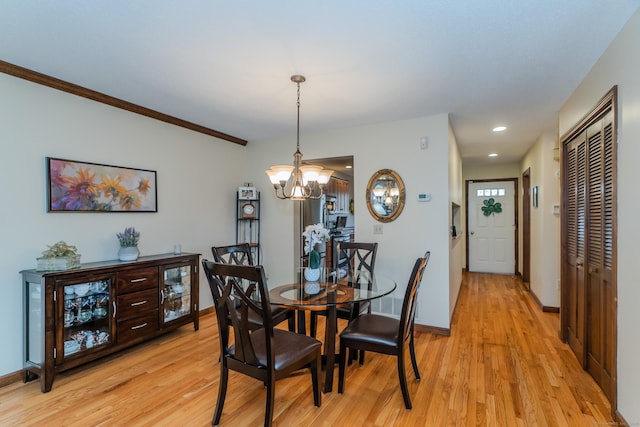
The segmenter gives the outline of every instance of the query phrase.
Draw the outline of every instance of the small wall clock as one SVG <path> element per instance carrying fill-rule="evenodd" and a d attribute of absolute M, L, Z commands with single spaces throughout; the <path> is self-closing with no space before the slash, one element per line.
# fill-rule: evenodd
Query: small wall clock
<path fill-rule="evenodd" d="M 255 206 L 251 203 L 246 203 L 242 205 L 242 218 L 255 218 L 256 214 L 255 210 Z"/>

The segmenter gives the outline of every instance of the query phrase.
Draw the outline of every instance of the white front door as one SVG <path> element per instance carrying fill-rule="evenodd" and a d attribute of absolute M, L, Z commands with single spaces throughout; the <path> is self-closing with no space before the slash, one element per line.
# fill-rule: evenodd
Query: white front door
<path fill-rule="evenodd" d="M 482 272 L 506 274 L 515 274 L 515 210 L 514 205 L 515 181 L 484 181 L 470 183 L 469 187 L 468 208 L 469 236 L 469 270 L 473 272 Z"/>

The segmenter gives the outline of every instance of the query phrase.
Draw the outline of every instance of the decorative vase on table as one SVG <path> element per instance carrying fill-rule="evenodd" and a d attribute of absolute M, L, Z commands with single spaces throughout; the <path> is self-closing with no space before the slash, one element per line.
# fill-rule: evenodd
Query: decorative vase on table
<path fill-rule="evenodd" d="M 319 280 L 321 275 L 320 262 L 321 258 L 319 252 L 314 249 L 309 254 L 309 267 L 305 268 L 304 272 L 304 276 L 306 281 L 304 285 L 304 289 L 307 294 L 317 294 L 320 290 Z"/>
<path fill-rule="evenodd" d="M 306 280 L 312 282 L 316 282 L 319 280 L 321 271 L 320 268 L 316 268 L 308 267 L 304 269 L 304 276 Z"/>
<path fill-rule="evenodd" d="M 120 261 L 136 261 L 139 256 L 139 251 L 137 247 L 138 246 L 121 246 L 118 252 L 118 257 Z"/>

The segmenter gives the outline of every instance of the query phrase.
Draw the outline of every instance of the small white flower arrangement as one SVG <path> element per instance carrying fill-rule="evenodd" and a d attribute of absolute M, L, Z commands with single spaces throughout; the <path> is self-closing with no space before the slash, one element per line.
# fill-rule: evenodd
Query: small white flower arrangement
<path fill-rule="evenodd" d="M 322 223 L 307 226 L 302 234 L 305 240 L 304 245 L 304 250 L 305 254 L 309 254 L 309 268 L 319 268 L 320 264 L 320 254 L 315 249 L 315 243 L 321 243 L 329 239 L 329 231 L 324 227 Z"/>
<path fill-rule="evenodd" d="M 329 231 L 324 227 L 322 223 L 317 223 L 319 224 L 308 225 L 302 234 L 305 240 L 304 247 L 304 253 L 309 254 L 313 250 L 316 243 L 320 243 L 324 242 L 329 239 Z"/>

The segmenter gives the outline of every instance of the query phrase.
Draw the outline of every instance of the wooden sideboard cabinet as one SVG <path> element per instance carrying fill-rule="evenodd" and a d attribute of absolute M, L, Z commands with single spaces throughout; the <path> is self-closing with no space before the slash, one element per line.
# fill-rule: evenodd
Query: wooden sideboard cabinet
<path fill-rule="evenodd" d="M 25 382 L 40 377 L 42 393 L 50 391 L 56 374 L 158 336 L 191 322 L 197 331 L 199 327 L 199 254 L 165 254 L 141 257 L 134 262 L 108 261 L 82 264 L 78 269 L 50 272 L 31 270 L 22 271 L 24 312 L 24 363 L 23 378 Z"/>

